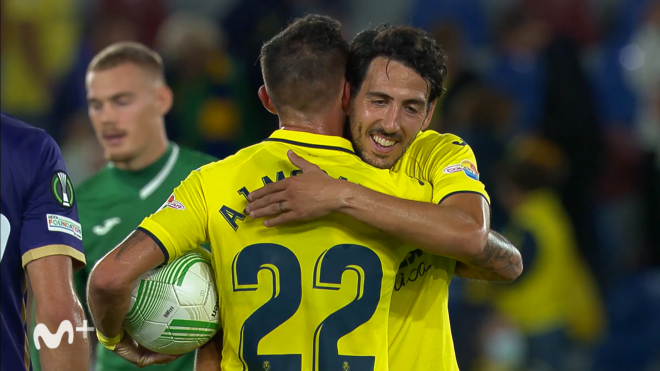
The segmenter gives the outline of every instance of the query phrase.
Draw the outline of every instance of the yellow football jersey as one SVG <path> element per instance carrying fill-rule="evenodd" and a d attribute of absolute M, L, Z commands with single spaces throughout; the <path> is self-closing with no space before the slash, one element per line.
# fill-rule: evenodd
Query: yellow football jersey
<path fill-rule="evenodd" d="M 456 260 L 415 250 L 410 252 L 400 266 L 396 278 L 389 321 L 390 343 L 390 370 L 401 371 L 453 371 L 458 370 L 451 333 L 448 310 L 448 289 L 456 264 Z M 480 181 L 475 157 L 470 147 L 460 138 L 451 134 L 440 134 L 434 131 L 426 131 L 419 134 L 406 153 L 392 169 L 432 184 L 433 188 L 433 203 L 440 203 L 450 195 L 465 192 L 478 193 L 491 202 L 484 186 Z"/>
<path fill-rule="evenodd" d="M 334 213 L 317 221 L 267 229 L 261 219 L 254 220 L 242 213 L 250 191 L 301 172 L 287 160 L 288 148 L 319 166 L 332 177 L 357 183 L 383 193 L 429 203 L 433 197 L 430 185 L 406 175 L 370 167 L 356 156 L 346 139 L 291 131 L 279 130 L 264 142 L 247 148 L 223 160 L 205 166 L 191 174 L 175 191 L 163 208 L 143 221 L 140 227 L 151 233 L 168 253 L 170 262 L 197 245 L 210 242 L 219 293 L 222 299 L 221 318 L 224 334 L 222 369 L 271 371 L 326 370 L 388 370 L 388 317 L 395 277 L 399 264 L 412 247 L 342 214 Z"/>

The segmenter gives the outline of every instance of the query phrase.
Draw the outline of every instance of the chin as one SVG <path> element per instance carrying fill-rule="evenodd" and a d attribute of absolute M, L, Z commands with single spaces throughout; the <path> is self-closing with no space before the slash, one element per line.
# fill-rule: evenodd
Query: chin
<path fill-rule="evenodd" d="M 374 167 L 381 169 L 389 169 L 393 166 L 395 162 L 390 161 L 389 158 L 381 158 L 373 155 L 369 155 L 369 156 L 364 157 L 364 161 L 368 164 Z"/>
<path fill-rule="evenodd" d="M 106 152 L 106 160 L 114 162 L 126 162 L 133 158 L 131 154 L 124 151 L 110 151 Z"/>

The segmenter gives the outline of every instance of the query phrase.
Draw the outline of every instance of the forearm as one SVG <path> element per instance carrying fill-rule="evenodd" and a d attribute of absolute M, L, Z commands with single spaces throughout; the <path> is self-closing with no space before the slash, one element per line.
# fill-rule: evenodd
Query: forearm
<path fill-rule="evenodd" d="M 124 318 L 128 310 L 133 284 L 115 285 L 108 287 L 101 284 L 92 276 L 88 289 L 87 297 L 91 316 L 97 329 L 104 335 L 111 338 L 119 334 L 121 330 Z"/>
<path fill-rule="evenodd" d="M 97 329 L 104 335 L 111 338 L 116 336 L 120 333 L 123 321 L 129 307 L 131 293 L 139 277 L 163 263 L 165 257 L 155 242 L 146 234 L 138 230 L 134 232 L 123 242 L 101 260 L 90 274 L 87 295 L 90 313 Z"/>
<path fill-rule="evenodd" d="M 43 341 L 40 345 L 39 355 L 41 362 L 42 371 L 57 371 L 62 370 L 81 371 L 89 369 L 89 345 L 88 338 L 82 336 L 80 332 L 76 332 L 75 329 L 83 327 L 84 314 L 81 305 L 74 297 L 70 298 L 72 305 L 40 305 L 37 302 L 36 323 L 45 325 L 50 333 L 57 333 L 61 325 L 65 321 L 70 321 L 74 332 L 64 336 L 58 346 L 51 350 Z M 69 344 L 68 336 L 73 336 L 73 343 Z M 53 309 L 56 308 L 68 308 L 69 309 Z"/>
<path fill-rule="evenodd" d="M 221 370 L 222 352 L 222 333 L 218 333 L 213 339 L 201 347 L 196 352 L 194 371 L 216 371 Z"/>
<path fill-rule="evenodd" d="M 415 245 L 432 254 L 445 256 L 459 260 L 473 258 L 481 254 L 484 246 L 487 230 L 468 215 L 456 207 L 432 204 L 401 199 L 387 195 L 347 182 L 347 196 L 341 198 L 342 204 L 338 210 L 358 220 Z"/>
<path fill-rule="evenodd" d="M 522 272 L 523 268 L 523 264 L 520 252 L 508 241 L 498 233 L 494 231 L 490 231 L 488 237 L 488 241 L 481 254 L 474 258 L 459 261 L 456 267 L 454 274 L 464 278 L 500 282 L 513 282 Z"/>

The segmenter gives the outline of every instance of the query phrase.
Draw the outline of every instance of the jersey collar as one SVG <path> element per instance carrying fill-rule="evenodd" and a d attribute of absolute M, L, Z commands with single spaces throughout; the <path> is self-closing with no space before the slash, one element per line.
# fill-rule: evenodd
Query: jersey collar
<path fill-rule="evenodd" d="M 351 142 L 344 138 L 336 136 L 331 136 L 298 131 L 286 130 L 280 129 L 272 133 L 266 141 L 280 142 L 305 147 L 324 149 L 341 151 L 346 153 L 355 154 Z"/>
<path fill-rule="evenodd" d="M 145 168 L 137 171 L 132 171 L 115 168 L 114 163 L 110 162 L 106 165 L 123 183 L 138 190 L 140 199 L 146 199 L 158 189 L 170 174 L 178 159 L 180 150 L 177 144 L 173 143 L 169 143 L 167 151 L 157 160 Z"/>

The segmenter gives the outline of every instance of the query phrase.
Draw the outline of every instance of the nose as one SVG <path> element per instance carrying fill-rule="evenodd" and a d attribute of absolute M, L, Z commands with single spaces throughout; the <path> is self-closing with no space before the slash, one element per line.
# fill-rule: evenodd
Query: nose
<path fill-rule="evenodd" d="M 381 122 L 383 130 L 388 134 L 392 134 L 396 133 L 400 131 L 400 127 L 398 117 L 399 119 L 399 111 L 398 107 L 391 107 L 386 113 Z"/>
<path fill-rule="evenodd" d="M 103 104 L 99 110 L 98 111 L 98 116 L 100 123 L 105 124 L 112 124 L 116 122 L 116 113 L 115 111 L 110 104 Z"/>

